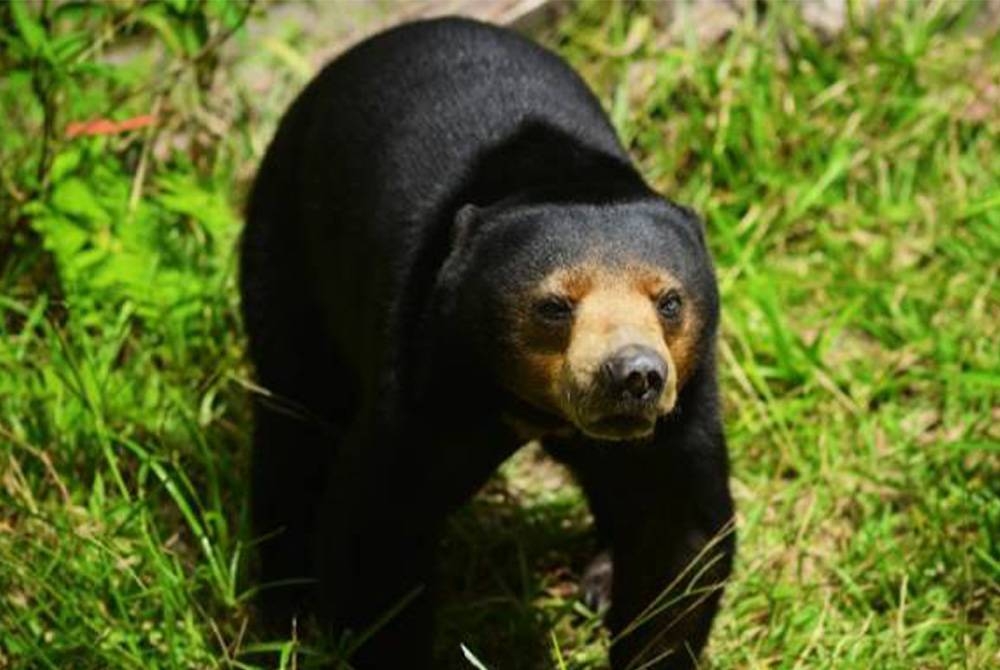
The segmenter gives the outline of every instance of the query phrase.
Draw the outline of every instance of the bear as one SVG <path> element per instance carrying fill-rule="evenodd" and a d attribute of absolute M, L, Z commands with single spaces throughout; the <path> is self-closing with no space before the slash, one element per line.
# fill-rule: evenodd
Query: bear
<path fill-rule="evenodd" d="M 431 664 L 431 614 L 436 544 L 448 515 L 475 494 L 504 460 L 532 440 L 572 471 L 590 504 L 600 551 L 582 581 L 588 603 L 605 604 L 612 668 L 693 668 L 708 636 L 734 556 L 733 510 L 714 356 L 720 297 L 701 222 L 693 211 L 656 193 L 639 174 L 596 97 L 573 69 L 555 54 L 513 31 L 467 19 L 445 18 L 408 23 L 370 37 L 333 60 L 301 92 L 279 123 L 251 189 L 240 251 L 239 284 L 249 354 L 261 390 L 253 397 L 251 512 L 261 567 L 260 611 L 265 621 L 288 628 L 293 617 L 308 617 L 335 640 L 353 632 L 350 663 L 353 668 L 425 668 Z"/>

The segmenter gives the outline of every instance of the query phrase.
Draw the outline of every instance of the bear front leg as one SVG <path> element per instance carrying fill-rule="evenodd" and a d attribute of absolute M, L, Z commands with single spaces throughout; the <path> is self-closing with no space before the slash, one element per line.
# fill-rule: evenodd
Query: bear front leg
<path fill-rule="evenodd" d="M 584 599 L 594 606 L 604 606 L 610 580 L 610 607 L 606 619 L 612 635 L 611 666 L 617 670 L 693 668 L 706 641 L 722 592 L 722 584 L 730 572 L 735 543 L 724 441 L 720 429 L 706 430 L 690 425 L 662 426 L 651 444 L 610 444 L 545 442 L 550 453 L 573 469 L 588 498 L 597 526 L 600 552 L 585 572 L 582 586 Z"/>
<path fill-rule="evenodd" d="M 697 660 L 706 642 L 722 593 L 724 581 L 730 570 L 731 546 L 724 535 L 728 529 L 722 526 L 714 533 L 696 527 L 682 528 L 665 513 L 660 519 L 648 518 L 615 539 L 613 547 L 612 605 L 607 617 L 612 636 L 611 667 L 618 669 L 652 668 L 666 670 L 697 667 Z"/>
<path fill-rule="evenodd" d="M 314 535 L 317 509 L 322 498 L 325 481 L 323 464 L 327 454 L 336 448 L 336 439 L 315 421 L 277 410 L 259 397 L 254 402 L 254 448 L 251 493 L 254 534 L 259 538 L 260 580 L 262 588 L 257 598 L 265 629 L 280 634 L 287 634 L 296 618 L 307 614 L 315 600 L 315 574 L 313 570 Z"/>
<path fill-rule="evenodd" d="M 613 668 L 674 670 L 697 667 L 697 660 L 707 640 L 732 563 L 735 541 L 732 525 L 733 508 L 728 488 L 725 454 L 720 432 L 716 441 L 698 444 L 664 436 L 618 470 L 627 472 L 626 481 L 618 479 L 611 521 L 613 562 L 612 602 L 607 621 L 612 634 L 611 663 Z M 623 462 L 630 460 L 627 454 L 621 454 Z"/>
<path fill-rule="evenodd" d="M 421 469 L 411 462 L 410 451 L 395 448 L 383 440 L 356 440 L 334 465 L 321 515 L 326 519 L 321 528 L 317 570 L 320 577 L 321 616 L 336 643 L 348 632 L 347 643 L 339 647 L 350 667 L 359 670 L 430 667 L 431 627 L 430 596 L 433 560 L 441 521 L 428 506 Z"/>
<path fill-rule="evenodd" d="M 420 533 L 417 526 L 404 527 L 393 520 L 369 517 L 370 525 L 350 538 L 337 538 L 350 555 L 337 561 L 340 574 L 327 573 L 323 591 L 331 599 L 332 629 L 338 633 L 350 630 L 347 647 L 350 667 L 356 670 L 377 670 L 401 668 L 430 668 L 432 635 L 431 596 L 432 559 L 437 533 L 429 528 Z"/>

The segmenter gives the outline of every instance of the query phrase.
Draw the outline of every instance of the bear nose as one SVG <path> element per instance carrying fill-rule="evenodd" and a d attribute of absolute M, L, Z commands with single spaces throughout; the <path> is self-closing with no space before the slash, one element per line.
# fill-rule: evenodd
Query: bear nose
<path fill-rule="evenodd" d="M 603 371 L 612 388 L 625 399 L 647 401 L 651 401 L 658 397 L 663 388 L 667 373 L 667 366 L 662 357 L 649 347 L 630 345 L 623 348 L 610 357 L 603 365 Z"/>

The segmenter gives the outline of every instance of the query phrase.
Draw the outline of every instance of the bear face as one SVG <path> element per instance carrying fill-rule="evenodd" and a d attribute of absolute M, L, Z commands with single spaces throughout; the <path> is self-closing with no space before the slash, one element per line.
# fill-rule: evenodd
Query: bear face
<path fill-rule="evenodd" d="M 576 431 L 598 440 L 638 440 L 652 435 L 658 418 L 674 410 L 681 390 L 694 373 L 716 326 L 718 311 L 717 289 L 698 220 L 688 211 L 656 198 L 610 205 L 564 204 L 498 206 L 482 209 L 467 206 L 457 217 L 454 251 L 448 262 L 456 289 L 454 308 L 472 331 L 479 360 L 521 409 L 508 418 L 525 438 Z"/>

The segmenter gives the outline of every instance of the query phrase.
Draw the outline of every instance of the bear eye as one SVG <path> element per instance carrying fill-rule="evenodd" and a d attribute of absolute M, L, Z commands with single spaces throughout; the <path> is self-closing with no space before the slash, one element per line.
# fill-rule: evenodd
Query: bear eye
<path fill-rule="evenodd" d="M 573 305 L 568 299 L 558 296 L 548 296 L 537 301 L 534 306 L 535 313 L 541 318 L 546 321 L 553 322 L 562 322 L 571 318 L 573 313 Z"/>
<path fill-rule="evenodd" d="M 677 319 L 680 315 L 682 304 L 682 300 L 679 294 L 676 290 L 670 290 L 661 296 L 657 301 L 657 309 L 663 318 L 673 321 Z"/>

